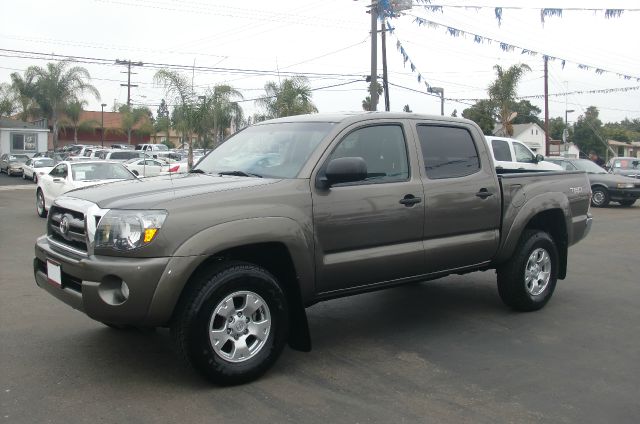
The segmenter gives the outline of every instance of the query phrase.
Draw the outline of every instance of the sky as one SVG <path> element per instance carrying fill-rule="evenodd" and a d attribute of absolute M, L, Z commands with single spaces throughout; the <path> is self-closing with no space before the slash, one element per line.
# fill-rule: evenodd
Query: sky
<path fill-rule="evenodd" d="M 0 82 L 10 82 L 9 74 L 67 56 L 82 57 L 79 64 L 89 71 L 102 99 L 86 97 L 90 110 L 99 110 L 102 102 L 110 111 L 115 103 L 127 103 L 125 66 L 115 64 L 116 59 L 145 63 L 132 74 L 132 104 L 147 105 L 155 114 L 160 100 L 166 96 L 162 88 L 153 83 L 153 75 L 164 65 L 181 65 L 181 72 L 193 82 L 195 92 L 204 95 L 214 84 L 230 84 L 243 94 L 242 106 L 247 116 L 260 111 L 253 99 L 264 95 L 264 84 L 296 74 L 307 75 L 313 92 L 313 100 L 320 112 L 363 110 L 361 104 L 368 91 L 364 77 L 370 73 L 371 59 L 369 0 L 225 0 L 60 0 L 54 3 L 43 0 L 3 1 L 0 16 Z M 390 109 L 399 112 L 407 103 L 415 113 L 440 114 L 440 98 L 426 93 L 426 83 L 444 89 L 445 114 L 460 113 L 477 99 L 486 98 L 488 85 L 495 79 L 494 64 L 505 68 L 521 62 L 531 66 L 518 87 L 518 96 L 538 96 L 544 93 L 542 53 L 559 59 L 549 62 L 549 94 L 549 110 L 550 117 L 565 116 L 573 123 L 589 106 L 596 106 L 604 123 L 640 118 L 640 1 L 555 0 L 532 1 L 512 0 L 432 0 L 431 5 L 443 5 L 441 11 L 426 10 L 424 1 L 415 1 L 412 9 L 389 22 L 395 31 L 386 35 Z M 569 8 L 628 9 L 619 17 L 606 19 L 603 11 L 573 10 Z M 562 17 L 548 17 L 541 23 L 540 8 L 563 8 Z M 521 53 L 521 49 L 502 51 L 499 42 L 539 52 L 536 57 Z M 627 92 L 580 94 L 575 92 L 629 88 Z M 416 17 L 443 25 L 436 28 L 416 24 Z M 410 59 L 406 64 L 396 46 L 399 41 Z M 449 35 L 447 26 L 466 32 L 456 37 Z M 500 24 L 495 16 L 495 7 L 504 7 Z M 543 110 L 543 99 L 528 99 Z M 484 43 L 475 43 L 472 33 L 484 37 Z M 378 75 L 382 75 L 381 51 L 378 53 Z M 479 8 L 451 7 L 456 5 L 487 6 Z M 382 98 L 377 110 L 385 110 Z M 578 64 L 587 65 L 589 69 L 579 69 Z M 634 77 L 627 80 L 617 74 Z"/>

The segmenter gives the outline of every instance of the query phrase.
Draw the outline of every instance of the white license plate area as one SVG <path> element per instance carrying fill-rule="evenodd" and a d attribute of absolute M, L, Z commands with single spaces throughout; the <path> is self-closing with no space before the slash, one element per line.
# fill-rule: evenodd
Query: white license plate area
<path fill-rule="evenodd" d="M 48 282 L 52 285 L 60 289 L 62 284 L 61 271 L 61 267 L 59 263 L 54 262 L 50 260 L 47 260 L 47 272 Z"/>

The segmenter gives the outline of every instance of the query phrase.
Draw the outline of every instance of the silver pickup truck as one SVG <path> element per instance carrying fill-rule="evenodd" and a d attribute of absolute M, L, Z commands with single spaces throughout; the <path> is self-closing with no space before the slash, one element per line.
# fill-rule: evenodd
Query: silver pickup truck
<path fill-rule="evenodd" d="M 255 379 L 274 363 L 286 343 L 297 350 L 311 349 L 305 308 L 320 301 L 453 274 L 496 269 L 498 292 L 505 304 L 518 311 L 540 310 L 552 296 L 557 280 L 566 277 L 568 248 L 586 236 L 591 226 L 589 182 L 583 172 L 559 172 L 497 175 L 480 128 L 469 120 L 404 113 L 363 113 L 359 114 L 307 115 L 272 120 L 241 130 L 208 155 L 189 174 L 148 178 L 72 191 L 56 199 L 48 212 L 47 233 L 36 241 L 34 268 L 36 284 L 60 300 L 109 326 L 170 327 L 180 353 L 199 372 L 217 384 L 237 384 Z"/>

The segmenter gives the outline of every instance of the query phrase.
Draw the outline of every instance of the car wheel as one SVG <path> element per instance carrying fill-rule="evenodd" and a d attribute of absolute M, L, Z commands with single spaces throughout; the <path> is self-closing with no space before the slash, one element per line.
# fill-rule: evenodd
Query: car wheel
<path fill-rule="evenodd" d="M 609 204 L 610 200 L 608 191 L 602 187 L 597 187 L 592 189 L 592 194 L 591 205 L 595 207 L 605 207 Z"/>
<path fill-rule="evenodd" d="M 8 176 L 12 176 L 12 173 L 10 169 L 8 167 L 6 171 L 6 172 Z"/>
<path fill-rule="evenodd" d="M 624 206 L 625 207 L 629 207 L 633 205 L 636 201 L 635 199 L 633 200 L 625 200 L 619 201 L 620 205 Z"/>
<path fill-rule="evenodd" d="M 43 193 L 41 189 L 38 189 L 36 195 L 36 207 L 38 216 L 45 218 L 47 215 L 47 211 L 45 207 L 45 201 Z"/>
<path fill-rule="evenodd" d="M 199 275 L 194 279 L 192 287 L 183 294 L 171 325 L 171 331 L 180 354 L 201 374 L 216 384 L 223 385 L 241 384 L 257 378 L 269 369 L 281 353 L 288 336 L 288 318 L 286 298 L 275 277 L 262 267 L 243 262 L 228 262 Z"/>
<path fill-rule="evenodd" d="M 26 176 L 24 172 L 22 174 L 22 179 L 25 180 L 26 180 Z"/>
<path fill-rule="evenodd" d="M 551 297 L 556 287 L 558 267 L 558 254 L 556 244 L 548 233 L 537 230 L 525 230 L 511 259 L 497 269 L 497 282 L 499 294 L 503 302 L 508 306 L 519 311 L 534 311 L 543 308 Z"/>
<path fill-rule="evenodd" d="M 33 179 L 34 184 L 37 184 L 38 180 L 37 176 L 34 172 L 33 176 L 32 180 Z"/>

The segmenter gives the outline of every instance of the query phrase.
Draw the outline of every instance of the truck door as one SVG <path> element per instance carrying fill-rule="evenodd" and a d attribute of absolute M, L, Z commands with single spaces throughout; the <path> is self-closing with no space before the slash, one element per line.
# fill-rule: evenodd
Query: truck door
<path fill-rule="evenodd" d="M 353 183 L 343 183 L 327 188 L 318 187 L 312 180 L 313 212 L 316 249 L 316 276 L 317 292 L 322 293 L 338 291 L 353 287 L 385 282 L 421 274 L 424 268 L 424 255 L 422 243 L 424 216 L 423 190 L 413 140 L 407 138 L 405 126 L 397 121 L 381 124 L 377 119 L 375 125 L 359 124 L 344 131 L 332 144 L 314 173 L 314 177 L 322 176 L 324 168 L 333 159 L 344 157 L 361 157 L 366 161 L 368 176 L 366 180 Z"/>
<path fill-rule="evenodd" d="M 491 260 L 498 248 L 501 211 L 500 200 L 501 195 L 495 171 L 485 145 L 475 141 L 472 134 L 478 131 L 464 124 L 417 124 L 416 129 L 421 151 L 423 185 L 425 192 L 425 212 L 424 234 L 426 269 L 429 273 L 451 270 L 483 263 Z"/>

